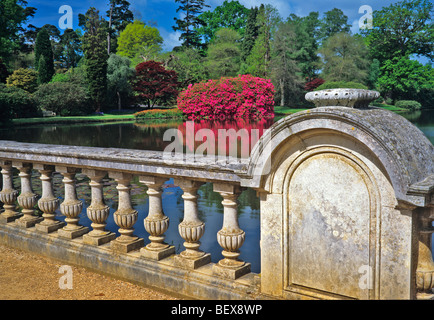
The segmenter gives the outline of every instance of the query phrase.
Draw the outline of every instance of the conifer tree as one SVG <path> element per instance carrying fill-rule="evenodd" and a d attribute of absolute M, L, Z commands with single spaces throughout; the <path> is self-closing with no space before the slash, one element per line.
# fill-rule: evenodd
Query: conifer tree
<path fill-rule="evenodd" d="M 199 33 L 197 30 L 201 27 L 206 26 L 206 24 L 199 16 L 203 11 L 203 7 L 210 7 L 205 4 L 205 0 L 176 0 L 174 1 L 181 4 L 176 11 L 176 13 L 180 11 L 184 13 L 184 18 L 180 19 L 175 17 L 176 26 L 172 26 L 174 31 L 180 31 L 182 36 L 178 39 L 182 41 L 182 46 L 188 48 L 202 48 L 202 45 Z"/>
<path fill-rule="evenodd" d="M 85 24 L 85 32 L 83 36 L 83 49 L 85 57 L 85 64 L 89 93 L 94 103 L 96 112 L 100 112 L 106 98 L 107 90 L 107 62 L 108 58 L 107 51 L 107 34 L 106 21 L 99 16 L 99 11 L 92 7 L 87 12 L 84 18 Z"/>
<path fill-rule="evenodd" d="M 49 35 L 46 29 L 42 28 L 38 33 L 36 40 L 35 47 L 35 60 L 34 64 L 36 69 L 38 72 L 38 83 L 41 84 L 46 83 L 50 81 L 55 72 L 54 67 L 54 61 L 53 52 Z M 42 58 L 44 60 L 41 62 Z"/>

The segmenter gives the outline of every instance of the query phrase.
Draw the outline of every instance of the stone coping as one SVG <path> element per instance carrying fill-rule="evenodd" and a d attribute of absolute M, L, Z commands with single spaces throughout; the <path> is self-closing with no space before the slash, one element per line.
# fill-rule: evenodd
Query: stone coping
<path fill-rule="evenodd" d="M 211 181 L 227 181 L 240 182 L 238 173 L 246 171 L 248 159 L 230 157 L 204 156 L 189 154 L 172 154 L 158 151 L 136 150 L 130 149 L 89 147 L 16 142 L 3 140 L 0 144 L 0 159 L 10 161 L 34 163 L 90 169 L 131 173 L 139 175 L 154 175 L 166 177 L 187 177 L 193 179 Z"/>

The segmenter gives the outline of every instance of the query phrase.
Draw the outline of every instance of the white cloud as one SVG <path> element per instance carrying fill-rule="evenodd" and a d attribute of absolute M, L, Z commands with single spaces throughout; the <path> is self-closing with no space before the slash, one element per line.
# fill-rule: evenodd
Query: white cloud
<path fill-rule="evenodd" d="M 171 32 L 166 29 L 162 27 L 158 27 L 161 36 L 164 40 L 163 45 L 163 50 L 166 51 L 172 51 L 174 47 L 179 46 L 182 44 L 179 40 L 179 38 L 181 34 L 179 31 L 173 31 Z"/>

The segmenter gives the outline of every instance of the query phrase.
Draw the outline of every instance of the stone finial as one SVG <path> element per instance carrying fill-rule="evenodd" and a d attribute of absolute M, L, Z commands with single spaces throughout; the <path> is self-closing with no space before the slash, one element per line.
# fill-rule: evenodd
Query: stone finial
<path fill-rule="evenodd" d="M 338 106 L 354 108 L 364 108 L 369 106 L 369 103 L 380 97 L 380 93 L 376 91 L 361 89 L 337 88 L 335 89 L 328 89 L 310 92 L 305 95 L 306 100 L 314 103 L 316 107 L 334 106 Z"/>

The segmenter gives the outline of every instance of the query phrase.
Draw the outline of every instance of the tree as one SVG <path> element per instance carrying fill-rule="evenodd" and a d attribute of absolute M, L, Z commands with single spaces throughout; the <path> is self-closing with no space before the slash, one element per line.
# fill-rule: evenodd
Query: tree
<path fill-rule="evenodd" d="M 182 50 L 170 53 L 169 54 L 168 58 L 165 59 L 164 66 L 169 69 L 173 70 L 177 73 L 178 77 L 178 81 L 181 83 L 181 87 L 184 88 L 191 84 L 197 83 L 207 79 L 209 79 L 208 71 L 205 66 L 205 62 L 206 58 L 202 56 L 198 50 L 190 48 L 185 48 Z"/>
<path fill-rule="evenodd" d="M 0 61 L 0 83 L 6 83 L 6 80 L 9 75 L 9 73 L 6 66 L 3 62 L 1 58 Z"/>
<path fill-rule="evenodd" d="M 228 28 L 237 31 L 243 38 L 246 25 L 247 18 L 249 10 L 237 1 L 229 1 L 225 0 L 222 5 L 218 6 L 212 11 L 207 11 L 198 16 L 206 23 L 197 29 L 198 33 L 203 38 L 205 43 L 208 43 L 212 41 L 217 31 L 222 28 Z"/>
<path fill-rule="evenodd" d="M 339 33 L 327 39 L 319 51 L 322 57 L 322 74 L 325 81 L 351 81 L 365 83 L 367 79 L 369 66 L 368 54 L 368 50 L 362 38 L 358 36 L 352 36 L 347 33 Z"/>
<path fill-rule="evenodd" d="M 318 54 L 318 44 L 320 35 L 319 31 L 320 23 L 318 12 L 310 12 L 308 16 L 303 17 L 299 17 L 294 14 L 291 14 L 286 21 L 293 26 L 296 38 L 296 47 L 294 53 L 294 58 L 297 62 L 297 64 L 300 69 L 303 76 L 307 81 L 311 81 L 317 77 L 317 72 L 319 59 Z"/>
<path fill-rule="evenodd" d="M 301 99 L 300 98 L 303 92 L 303 80 L 300 75 L 300 71 L 294 58 L 294 53 L 296 50 L 296 37 L 294 29 L 292 25 L 287 23 L 280 23 L 279 27 L 275 34 L 272 49 L 272 78 L 280 96 L 280 106 L 286 106 L 289 97 Z"/>
<path fill-rule="evenodd" d="M 434 69 L 429 64 L 423 65 L 418 61 L 409 59 L 408 57 L 395 57 L 390 60 L 385 61 L 381 69 L 381 75 L 378 79 L 378 86 L 384 97 L 388 98 L 403 100 L 420 100 L 418 96 L 421 91 L 428 90 L 433 90 L 434 86 Z"/>
<path fill-rule="evenodd" d="M 176 25 L 172 27 L 174 31 L 180 31 L 181 35 L 178 39 L 182 41 L 182 46 L 189 48 L 202 48 L 202 44 L 198 30 L 201 27 L 206 26 L 206 23 L 198 16 L 204 11 L 202 11 L 204 7 L 210 7 L 207 5 L 205 5 L 205 0 L 175 0 L 176 3 L 180 3 L 180 5 L 175 12 L 182 12 L 184 16 L 182 19 L 174 18 Z"/>
<path fill-rule="evenodd" d="M 77 66 L 78 62 L 81 58 L 81 42 L 80 37 L 79 30 L 66 29 L 63 34 L 61 38 L 62 54 L 63 66 L 67 69 L 73 68 Z"/>
<path fill-rule="evenodd" d="M 272 38 L 277 26 L 281 19 L 277 10 L 277 9 L 270 5 L 263 5 L 262 3 L 259 9 L 257 18 L 258 28 L 258 36 L 252 49 L 249 56 L 246 59 L 246 63 L 241 70 L 241 73 L 246 73 L 265 78 L 269 78 L 269 74 L 270 70 L 269 66 L 271 59 L 271 44 Z"/>
<path fill-rule="evenodd" d="M 136 74 L 132 81 L 133 89 L 137 95 L 138 100 L 146 104 L 149 109 L 155 105 L 168 103 L 177 97 L 178 93 L 178 88 L 180 84 L 177 79 L 177 75 L 175 71 L 171 70 L 166 70 L 162 65 L 162 63 L 154 61 L 146 61 L 148 62 L 143 62 L 136 66 Z"/>
<path fill-rule="evenodd" d="M 236 76 L 240 66 L 240 47 L 239 43 L 241 38 L 237 31 L 226 28 L 218 30 L 213 41 L 209 46 L 207 60 L 207 66 L 211 79 L 218 79 L 222 77 Z"/>
<path fill-rule="evenodd" d="M 346 33 L 350 32 L 351 25 L 348 24 L 348 17 L 344 14 L 342 10 L 335 8 L 331 10 L 324 13 L 324 17 L 321 21 L 321 38 L 324 40 L 338 33 Z"/>
<path fill-rule="evenodd" d="M 107 11 L 107 16 L 109 19 L 108 23 L 109 33 L 107 37 L 108 46 L 107 47 L 107 54 L 110 54 L 112 52 L 116 52 L 116 42 L 117 38 L 120 34 L 126 27 L 126 26 L 134 21 L 134 17 L 133 12 L 129 9 L 130 3 L 125 0 L 109 0 L 110 10 Z"/>
<path fill-rule="evenodd" d="M 105 21 L 99 15 L 99 11 L 92 7 L 87 12 L 84 20 L 86 21 L 84 26 L 85 32 L 83 36 L 83 47 L 85 59 L 86 75 L 90 97 L 93 101 L 96 112 L 100 112 L 106 98 L 107 90 L 107 36 L 107 30 Z"/>
<path fill-rule="evenodd" d="M 0 58 L 2 58 L 4 62 L 8 63 L 13 52 L 20 47 L 19 34 L 23 23 L 27 21 L 29 17 L 33 17 L 37 8 L 31 7 L 26 7 L 28 3 L 24 0 L 2 0 L 0 3 Z"/>
<path fill-rule="evenodd" d="M 253 47 L 258 36 L 259 30 L 257 22 L 258 8 L 254 7 L 255 8 L 251 8 L 248 14 L 244 33 L 244 37 L 241 46 L 242 56 L 242 60 L 245 61 L 250 54 Z"/>
<path fill-rule="evenodd" d="M 161 37 L 157 28 L 146 25 L 142 21 L 135 20 L 134 23 L 128 24 L 125 29 L 120 35 L 118 41 L 118 48 L 117 52 L 119 55 L 133 59 L 137 58 L 142 61 L 145 60 L 145 61 L 155 57 L 162 49 L 163 38 Z"/>
<path fill-rule="evenodd" d="M 46 29 L 42 28 L 38 33 L 36 40 L 35 47 L 35 61 L 34 63 L 35 67 L 38 72 L 38 84 L 48 83 L 51 79 L 55 72 L 54 67 L 54 61 L 53 52 L 49 35 Z"/>
<path fill-rule="evenodd" d="M 373 12 L 373 29 L 362 29 L 362 34 L 366 36 L 366 40 L 370 50 L 371 55 L 379 60 L 381 65 L 387 60 L 391 60 L 395 57 L 407 57 L 413 54 L 425 56 L 433 61 L 434 57 L 434 23 L 431 18 L 434 7 L 433 1 L 428 0 L 403 0 Z"/>
<path fill-rule="evenodd" d="M 38 76 L 38 72 L 32 69 L 26 69 L 22 68 L 14 71 L 6 80 L 6 85 L 9 87 L 14 86 L 22 89 L 30 93 L 36 92 L 38 86 L 37 82 Z"/>
<path fill-rule="evenodd" d="M 136 71 L 130 67 L 130 61 L 128 58 L 117 55 L 112 53 L 109 57 L 108 62 L 107 74 L 109 99 L 116 97 L 118 104 L 118 109 L 121 110 L 122 108 L 122 96 L 126 97 L 131 94 L 132 90 L 130 80 Z"/>

